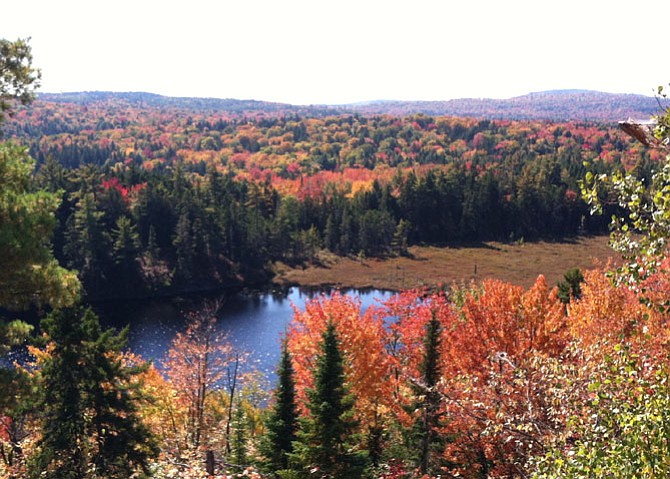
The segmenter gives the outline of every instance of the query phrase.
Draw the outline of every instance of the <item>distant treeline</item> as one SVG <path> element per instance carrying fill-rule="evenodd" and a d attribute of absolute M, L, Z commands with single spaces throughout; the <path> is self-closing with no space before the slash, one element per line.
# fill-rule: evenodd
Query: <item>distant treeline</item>
<path fill-rule="evenodd" d="M 408 245 L 464 242 L 557 239 L 584 233 L 605 233 L 614 205 L 601 217 L 592 217 L 580 196 L 579 182 L 588 170 L 598 173 L 624 168 L 646 178 L 658 159 L 611 126 L 592 123 L 564 123 L 478 120 L 416 115 L 405 117 L 351 115 L 314 117 L 285 114 L 240 117 L 203 112 L 194 108 L 141 106 L 142 99 L 103 98 L 98 101 L 77 103 L 37 102 L 32 110 L 20 111 L 6 132 L 28 144 L 40 167 L 38 177 L 43 187 L 64 192 L 54 243 L 56 255 L 65 265 L 78 270 L 91 297 L 156 294 L 268 280 L 276 260 L 293 265 L 316 260 L 321 248 L 342 255 L 382 256 L 407 254 Z"/>
<path fill-rule="evenodd" d="M 431 170 L 423 174 L 399 174 L 387 183 L 374 182 L 371 188 L 349 197 L 335 190 L 300 200 L 293 196 L 282 196 L 270 184 L 237 179 L 211 168 L 203 175 L 187 172 L 181 167 L 150 171 L 134 166 L 101 167 L 89 165 L 68 171 L 51 159 L 39 171 L 40 182 L 48 189 L 65 191 L 54 241 L 54 251 L 63 264 L 78 271 L 91 297 L 135 296 L 268 281 L 274 260 L 294 264 L 312 261 L 322 247 L 340 255 L 405 255 L 409 244 L 469 241 L 556 238 L 585 233 L 604 233 L 608 216 L 592 218 L 571 184 L 561 179 L 559 163 L 535 162 L 520 175 L 508 174 L 506 180 L 490 171 L 481 175 L 465 168 L 448 171 Z"/>

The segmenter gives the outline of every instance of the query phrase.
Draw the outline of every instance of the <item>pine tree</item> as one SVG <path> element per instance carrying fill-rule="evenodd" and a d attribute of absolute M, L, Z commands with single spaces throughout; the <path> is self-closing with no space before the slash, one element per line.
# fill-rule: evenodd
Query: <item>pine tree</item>
<path fill-rule="evenodd" d="M 173 240 L 173 245 L 175 249 L 177 258 L 177 271 L 178 275 L 187 280 L 191 279 L 193 275 L 193 265 L 195 254 L 195 249 L 194 240 L 192 232 L 191 223 L 188 214 L 182 213 L 179 217 L 175 230 L 175 234 Z"/>
<path fill-rule="evenodd" d="M 59 194 L 36 189 L 33 178 L 34 160 L 28 156 L 28 149 L 12 143 L 0 143 L 0 252 L 0 309 L 24 309 L 35 303 L 49 304 L 58 307 L 74 303 L 77 299 L 80 286 L 75 274 L 60 267 L 53 255 L 49 242 L 54 228 L 54 214 L 60 202 Z"/>
<path fill-rule="evenodd" d="M 149 230 L 146 249 L 146 253 L 150 264 L 154 266 L 160 257 L 160 250 L 157 243 L 156 235 L 156 231 L 154 225 L 150 225 Z"/>
<path fill-rule="evenodd" d="M 326 225 L 324 231 L 324 244 L 326 248 L 332 252 L 338 251 L 337 250 L 339 240 L 338 231 L 333 214 L 332 213 L 327 216 Z"/>
<path fill-rule="evenodd" d="M 266 433 L 261 444 L 261 450 L 265 459 L 264 467 L 269 473 L 289 468 L 289 456 L 293 451 L 293 442 L 297 439 L 298 419 L 294 373 L 291 356 L 285 340 L 282 346 L 282 352 L 278 372 L 278 384 L 274 393 L 275 402 L 266 423 Z"/>
<path fill-rule="evenodd" d="M 0 123 L 13 114 L 15 107 L 19 104 L 26 105 L 34 99 L 34 89 L 38 87 L 41 74 L 40 70 L 32 66 L 32 55 L 31 48 L 28 43 L 29 39 L 19 39 L 15 41 L 0 39 Z"/>
<path fill-rule="evenodd" d="M 396 227 L 391 244 L 391 248 L 394 253 L 401 256 L 406 256 L 409 254 L 408 247 L 408 237 L 411 227 L 411 226 L 407 220 L 401 218 Z"/>
<path fill-rule="evenodd" d="M 236 406 L 233 421 L 232 450 L 234 460 L 237 465 L 242 466 L 246 465 L 247 461 L 246 426 L 246 416 L 242 402 L 238 400 Z"/>
<path fill-rule="evenodd" d="M 72 479 L 84 478 L 86 467 L 86 452 L 85 447 L 87 443 L 82 369 L 78 363 L 83 354 L 84 333 L 80 325 L 75 324 L 79 320 L 73 315 L 62 312 L 55 312 L 42 322 L 42 327 L 54 343 L 54 348 L 50 356 L 43 365 L 41 373 L 42 378 L 43 406 L 42 440 L 37 453 L 32 462 L 32 477 Z"/>
<path fill-rule="evenodd" d="M 43 394 L 41 401 L 42 437 L 31 463 L 31 477 L 49 479 L 83 479 L 91 477 L 127 478 L 138 472 L 148 473 L 148 460 L 157 453 L 157 448 L 148 430 L 137 417 L 138 385 L 131 380 L 141 369 L 124 365 L 119 354 L 125 343 L 125 332 L 116 335 L 112 330 L 101 331 L 97 316 L 89 309 L 77 308 L 52 312 L 42 323 L 42 327 L 52 345 L 45 357 L 40 375 L 40 383 Z"/>
<path fill-rule="evenodd" d="M 140 281 L 140 273 L 137 258 L 140 246 L 139 237 L 135 226 L 127 216 L 120 216 L 116 222 L 116 228 L 112 231 L 113 241 L 113 254 L 115 266 L 114 270 L 115 274 L 114 282 L 117 290 L 125 294 L 130 294 L 137 289 Z"/>
<path fill-rule="evenodd" d="M 303 467 L 305 471 L 310 471 L 310 478 L 332 478 L 345 479 L 361 477 L 367 460 L 367 453 L 356 450 L 354 431 L 357 425 L 353 415 L 354 400 L 349 394 L 346 386 L 342 357 L 334 324 L 329 322 L 320 346 L 321 353 L 317 360 L 313 389 L 309 390 L 307 406 L 310 414 L 305 419 L 294 446 L 295 452 L 289 456 Z"/>
<path fill-rule="evenodd" d="M 424 342 L 424 354 L 420 369 L 422 375 L 419 394 L 422 399 L 420 406 L 421 414 L 417 419 L 415 426 L 415 437 L 419 453 L 417 460 L 418 466 L 422 475 L 432 473 L 435 466 L 434 454 L 438 447 L 440 435 L 437 429 L 440 422 L 440 413 L 439 409 L 440 397 L 436 389 L 441 374 L 440 367 L 440 356 L 442 325 L 434 312 L 426 327 Z"/>
<path fill-rule="evenodd" d="M 571 299 L 579 299 L 581 296 L 581 283 L 584 282 L 584 277 L 579 268 L 570 268 L 564 275 L 564 281 L 559 281 L 557 285 L 558 287 L 558 297 L 563 303 L 568 304 Z"/>
<path fill-rule="evenodd" d="M 100 211 L 93 193 L 82 193 L 75 210 L 68 220 L 66 235 L 65 253 L 69 261 L 69 266 L 79 271 L 88 287 L 88 293 L 96 293 L 103 289 L 105 274 L 109 267 L 110 237 L 103 224 L 104 213 Z"/>

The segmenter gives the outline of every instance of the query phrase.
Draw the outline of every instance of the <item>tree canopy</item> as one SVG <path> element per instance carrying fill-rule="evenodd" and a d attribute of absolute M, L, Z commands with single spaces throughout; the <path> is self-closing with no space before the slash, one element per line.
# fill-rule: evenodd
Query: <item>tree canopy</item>
<path fill-rule="evenodd" d="M 60 194 L 37 190 L 33 180 L 34 160 L 29 156 L 26 148 L 10 142 L 0 143 L 0 246 L 3 253 L 0 259 L 0 306 L 9 309 L 21 309 L 34 302 L 60 306 L 71 305 L 79 296 L 79 283 L 75 274 L 60 267 L 51 250 L 50 239 L 55 223 L 55 212 L 60 202 Z M 27 105 L 33 99 L 34 89 L 39 85 L 40 71 L 32 66 L 32 53 L 27 41 L 20 39 L 13 42 L 5 39 L 0 39 L 0 127 L 7 116 L 12 114 L 17 104 Z"/>
<path fill-rule="evenodd" d="M 0 39 L 0 123 L 5 120 L 6 116 L 11 114 L 17 103 L 25 105 L 31 102 L 34 96 L 34 90 L 38 87 L 41 74 L 40 70 L 32 66 L 32 54 L 28 39 L 19 39 L 12 41 L 5 39 Z"/>

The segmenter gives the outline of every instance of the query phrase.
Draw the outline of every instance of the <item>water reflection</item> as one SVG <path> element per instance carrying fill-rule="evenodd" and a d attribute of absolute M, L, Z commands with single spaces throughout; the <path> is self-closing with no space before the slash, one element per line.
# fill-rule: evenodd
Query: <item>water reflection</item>
<path fill-rule="evenodd" d="M 292 288 L 267 292 L 243 292 L 229 296 L 224 299 L 219 321 L 220 329 L 227 333 L 229 339 L 236 348 L 249 354 L 247 368 L 255 367 L 272 379 L 279 359 L 281 338 L 293 316 L 295 307 L 303 310 L 307 301 L 319 295 L 329 296 L 332 291 Z M 185 312 L 197 307 L 197 300 L 165 300 L 146 301 L 99 305 L 94 308 L 100 316 L 103 326 L 123 327 L 129 324 L 129 349 L 158 365 L 165 356 L 176 333 L 186 328 Z M 379 290 L 350 290 L 341 292 L 350 297 L 358 297 L 364 310 L 379 302 L 390 298 L 393 293 Z"/>

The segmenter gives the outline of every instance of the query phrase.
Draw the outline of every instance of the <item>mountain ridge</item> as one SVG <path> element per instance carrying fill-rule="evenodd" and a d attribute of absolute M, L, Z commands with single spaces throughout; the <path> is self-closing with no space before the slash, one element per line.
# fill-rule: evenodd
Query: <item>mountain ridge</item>
<path fill-rule="evenodd" d="M 629 118 L 648 118 L 661 112 L 669 103 L 656 97 L 634 94 L 609 93 L 590 90 L 571 89 L 539 91 L 506 99 L 478 98 L 468 98 L 428 101 L 380 100 L 334 105 L 323 104 L 299 105 L 250 99 L 183 97 L 173 97 L 145 92 L 121 92 L 99 91 L 55 93 L 38 93 L 38 100 L 57 103 L 88 104 L 111 101 L 124 101 L 135 106 L 177 108 L 202 112 L 224 112 L 241 115 L 258 114 L 290 114 L 323 116 L 340 114 L 387 115 L 402 116 L 417 114 L 495 119 L 570 121 L 598 121 L 615 122 Z"/>
<path fill-rule="evenodd" d="M 668 104 L 655 97 L 636 94 L 607 93 L 598 91 L 573 89 L 571 90 L 553 90 L 534 92 L 506 99 L 478 98 L 465 98 L 440 101 L 377 101 L 352 107 L 359 113 L 374 114 L 382 113 L 400 115 L 419 113 L 430 115 L 440 115 L 494 119 L 535 120 L 539 119 L 559 121 L 580 120 L 593 120 L 615 122 L 629 118 L 648 118 L 659 113 Z"/>

